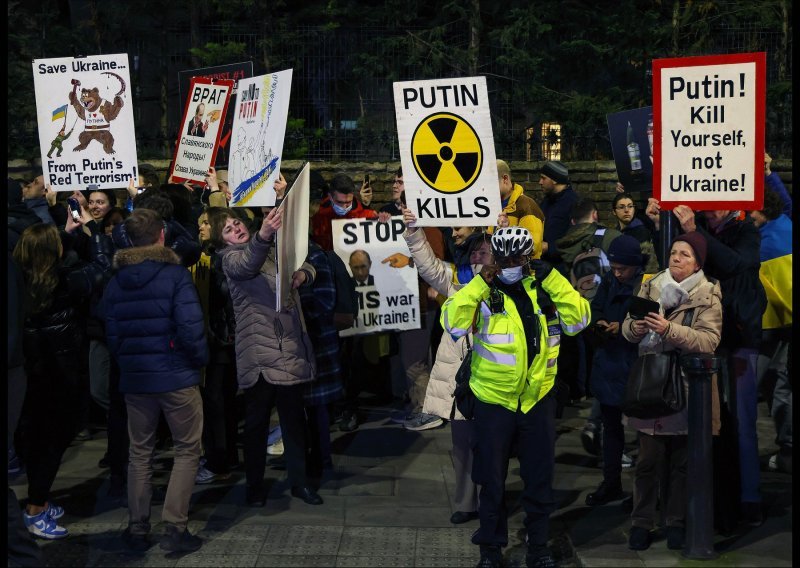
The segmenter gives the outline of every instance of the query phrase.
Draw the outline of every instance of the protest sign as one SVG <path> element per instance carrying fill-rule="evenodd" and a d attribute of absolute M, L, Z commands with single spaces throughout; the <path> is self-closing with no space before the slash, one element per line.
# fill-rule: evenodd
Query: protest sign
<path fill-rule="evenodd" d="M 309 220 L 309 196 L 310 168 L 307 162 L 294 182 L 285 195 L 284 199 L 279 207 L 283 209 L 283 221 L 277 235 L 278 259 L 278 273 L 277 282 L 278 312 L 285 303 L 291 290 L 292 275 L 304 263 L 308 252 Z"/>
<path fill-rule="evenodd" d="M 235 83 L 230 96 L 235 97 L 237 93 L 237 81 L 246 78 L 253 76 L 253 61 L 242 62 L 180 71 L 178 77 L 178 103 L 177 116 L 179 120 L 183 115 L 183 105 L 185 101 L 184 95 L 189 91 L 193 77 L 203 78 L 215 80 L 230 80 Z M 229 154 L 229 145 L 233 121 L 233 113 L 227 112 L 223 124 L 222 124 L 218 151 L 215 160 L 215 168 L 218 170 L 227 166 Z"/>
<path fill-rule="evenodd" d="M 501 211 L 496 161 L 485 77 L 473 77 L 424 81 L 397 82 L 393 84 L 399 144 L 407 204 L 417 217 L 417 226 L 492 226 Z"/>
<path fill-rule="evenodd" d="M 279 172 L 287 121 L 292 75 L 292 69 L 279 72 L 239 81 L 238 97 L 234 107 L 233 130 L 228 169 L 228 180 L 232 195 L 230 206 L 274 206 L 276 196 L 272 185 Z"/>
<path fill-rule="evenodd" d="M 375 220 L 355 219 L 336 219 L 331 221 L 334 250 L 347 266 L 354 280 L 359 299 L 359 312 L 354 327 L 339 332 L 341 337 L 394 330 L 418 329 L 420 325 L 418 274 L 411 260 L 411 254 L 402 236 L 405 227 L 401 216 L 394 216 L 386 224 Z"/>
<path fill-rule="evenodd" d="M 654 124 L 654 156 L 653 193 L 664 209 L 670 210 L 682 203 L 695 209 L 748 210 L 759 209 L 763 206 L 765 102 L 765 52 L 653 60 Z"/>
<path fill-rule="evenodd" d="M 623 111 L 607 115 L 607 120 L 610 140 L 618 178 L 627 193 L 645 193 L 649 195 L 652 191 L 653 151 L 653 119 L 652 106 L 636 109 Z"/>
<path fill-rule="evenodd" d="M 93 184 L 102 189 L 126 187 L 130 179 L 137 180 L 138 172 L 133 113 L 128 87 L 130 83 L 128 56 L 124 53 L 97 56 L 33 60 L 33 70 L 39 138 L 44 182 L 56 191 L 73 191 Z"/>
<path fill-rule="evenodd" d="M 175 152 L 171 177 L 175 182 L 194 181 L 203 183 L 210 167 L 214 162 L 223 123 L 233 84 L 230 80 L 212 80 L 194 77 L 191 82 Z"/>

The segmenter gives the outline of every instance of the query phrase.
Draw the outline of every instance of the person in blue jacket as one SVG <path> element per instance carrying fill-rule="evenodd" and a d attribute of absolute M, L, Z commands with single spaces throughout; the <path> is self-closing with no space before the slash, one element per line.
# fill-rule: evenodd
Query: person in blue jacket
<path fill-rule="evenodd" d="M 116 252 L 114 262 L 118 271 L 106 287 L 101 306 L 105 321 L 108 346 L 120 369 L 120 392 L 125 394 L 130 442 L 128 484 L 129 524 L 122 538 L 131 549 L 139 551 L 149 549 L 150 511 L 152 492 L 152 458 L 159 416 L 163 412 L 174 442 L 175 458 L 165 498 L 162 519 L 166 525 L 160 548 L 168 551 L 187 552 L 199 549 L 203 542 L 187 530 L 189 504 L 199 463 L 203 422 L 202 402 L 199 390 L 200 370 L 209 360 L 203 312 L 190 274 L 174 251 L 164 246 L 166 227 L 160 214 L 152 210 L 142 208 L 135 210 L 124 223 L 125 231 L 133 246 Z"/>
<path fill-rule="evenodd" d="M 597 490 L 587 495 L 585 503 L 590 506 L 596 506 L 620 499 L 624 496 L 621 480 L 624 433 L 621 408 L 624 398 L 630 368 L 638 355 L 637 345 L 629 342 L 621 334 L 620 327 L 628 312 L 631 298 L 639 289 L 648 257 L 642 254 L 639 241 L 630 235 L 622 235 L 611 242 L 607 254 L 611 269 L 602 279 L 591 305 L 592 322 L 590 327 L 599 343 L 594 352 L 591 374 L 592 392 L 600 404 L 603 432 L 602 436 L 603 480 Z"/>

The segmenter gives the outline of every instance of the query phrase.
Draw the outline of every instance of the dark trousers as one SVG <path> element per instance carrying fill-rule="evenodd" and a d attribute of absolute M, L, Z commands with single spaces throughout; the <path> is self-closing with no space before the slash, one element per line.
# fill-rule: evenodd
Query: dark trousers
<path fill-rule="evenodd" d="M 120 375 L 120 370 L 116 360 L 112 357 L 110 362 L 109 373 L 109 402 L 107 452 L 110 472 L 112 476 L 126 477 L 127 473 L 130 439 L 129 441 L 127 408 L 124 395 L 119 391 Z"/>
<path fill-rule="evenodd" d="M 555 421 L 556 399 L 549 393 L 526 414 L 519 411 L 513 412 L 496 404 L 489 404 L 476 400 L 474 424 L 474 459 L 472 480 L 480 486 L 479 507 L 480 526 L 471 539 L 474 544 L 493 546 L 506 546 L 508 542 L 507 512 L 504 500 L 506 480 L 512 445 L 516 441 L 518 445 L 520 472 L 524 485 L 522 496 L 522 504 L 527 516 L 524 521 L 530 547 L 546 545 L 549 533 L 549 515 L 556 509 L 552 487 L 555 451 Z"/>
<path fill-rule="evenodd" d="M 273 406 L 277 405 L 284 446 L 288 478 L 292 486 L 303 486 L 307 485 L 305 465 L 305 419 L 303 397 L 304 384 L 280 386 L 269 383 L 260 375 L 256 384 L 245 390 L 244 462 L 247 486 L 254 489 L 262 487 L 266 460 L 266 443 L 269 427 L 269 420 Z"/>
<path fill-rule="evenodd" d="M 622 422 L 622 412 L 620 407 L 600 404 L 601 418 L 603 426 L 603 477 L 605 482 L 609 484 L 617 485 L 621 484 L 621 473 L 622 469 L 621 462 L 624 449 L 624 430 Z"/>
<path fill-rule="evenodd" d="M 46 370 L 28 372 L 28 386 L 20 426 L 22 433 L 23 454 L 27 469 L 28 485 L 28 500 L 31 505 L 42 506 L 48 501 L 50 490 L 58 472 L 63 454 L 76 433 L 79 416 L 74 412 L 85 385 L 78 373 L 67 372 L 48 365 Z"/>
<path fill-rule="evenodd" d="M 211 359 L 205 373 L 205 383 L 201 391 L 203 402 L 204 419 L 203 444 L 206 460 L 206 467 L 211 471 L 218 474 L 227 474 L 230 470 L 230 465 L 238 462 L 238 451 L 236 447 L 237 424 L 236 397 L 237 387 L 236 368 L 234 362 L 233 346 L 212 348 Z M 229 353 L 221 352 L 228 349 Z"/>
<path fill-rule="evenodd" d="M 306 407 L 307 427 L 307 466 L 306 470 L 309 477 L 316 478 L 321 477 L 324 469 L 332 466 L 330 435 L 330 421 L 327 405 L 322 404 Z"/>
<path fill-rule="evenodd" d="M 644 528 L 649 530 L 655 528 L 656 506 L 660 486 L 664 489 L 665 497 L 662 501 L 661 509 L 666 527 L 684 527 L 686 511 L 686 475 L 688 456 L 686 435 L 651 435 L 639 432 L 639 451 L 635 472 L 633 510 L 631 515 L 632 526 Z"/>

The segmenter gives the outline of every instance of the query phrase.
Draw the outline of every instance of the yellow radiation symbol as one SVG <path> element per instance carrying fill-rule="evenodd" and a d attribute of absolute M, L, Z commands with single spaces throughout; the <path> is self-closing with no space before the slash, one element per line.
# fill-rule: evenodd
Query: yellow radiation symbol
<path fill-rule="evenodd" d="M 442 193 L 451 194 L 459 193 L 469 188 L 476 180 L 481 170 L 483 158 L 482 148 L 478 135 L 471 125 L 461 117 L 450 113 L 440 112 L 429 116 L 420 123 L 413 134 L 411 142 L 411 152 L 415 169 L 424 182 L 433 189 Z"/>

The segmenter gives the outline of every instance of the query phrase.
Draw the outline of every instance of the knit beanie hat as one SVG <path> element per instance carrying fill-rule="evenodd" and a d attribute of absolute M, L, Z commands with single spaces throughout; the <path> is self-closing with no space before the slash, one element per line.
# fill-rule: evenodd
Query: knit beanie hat
<path fill-rule="evenodd" d="M 568 169 L 561 161 L 547 161 L 542 168 L 541 173 L 559 184 L 565 184 L 569 183 L 569 178 Z"/>
<path fill-rule="evenodd" d="M 707 243 L 705 237 L 697 231 L 692 231 L 678 236 L 673 240 L 673 244 L 678 241 L 685 241 L 691 246 L 694 252 L 698 265 L 702 269 L 704 265 L 707 253 Z"/>
<path fill-rule="evenodd" d="M 624 234 L 612 240 L 607 253 L 608 261 L 627 266 L 635 266 L 639 267 L 645 265 L 645 256 L 641 252 L 641 247 L 639 241 L 632 236 Z"/>

